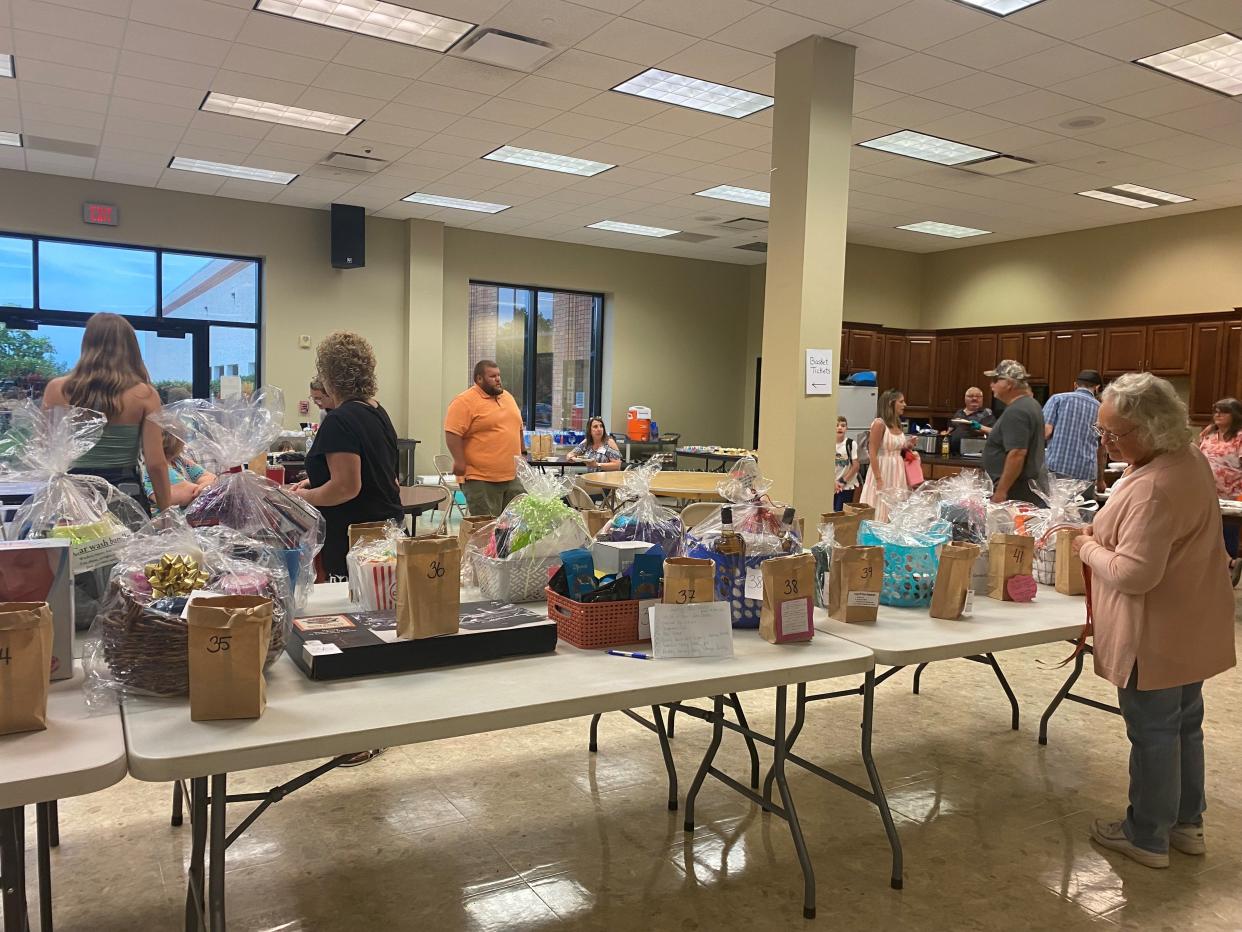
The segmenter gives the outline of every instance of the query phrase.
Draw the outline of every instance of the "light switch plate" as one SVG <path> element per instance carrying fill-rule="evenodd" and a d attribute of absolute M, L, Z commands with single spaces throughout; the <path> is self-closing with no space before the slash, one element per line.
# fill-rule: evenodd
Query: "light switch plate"
<path fill-rule="evenodd" d="M 311 339 L 310 335 L 304 335 L 299 335 L 298 342 L 299 349 L 311 349 Z"/>

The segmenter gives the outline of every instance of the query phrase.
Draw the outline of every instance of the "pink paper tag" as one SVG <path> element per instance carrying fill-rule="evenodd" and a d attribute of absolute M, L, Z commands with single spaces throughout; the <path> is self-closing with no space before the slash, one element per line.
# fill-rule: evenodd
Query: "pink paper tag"
<path fill-rule="evenodd" d="M 1027 575 L 1018 575 L 1010 578 L 1006 583 L 1006 589 L 1011 599 L 1015 602 L 1030 602 L 1035 599 L 1038 589 L 1037 583 L 1033 576 Z"/>

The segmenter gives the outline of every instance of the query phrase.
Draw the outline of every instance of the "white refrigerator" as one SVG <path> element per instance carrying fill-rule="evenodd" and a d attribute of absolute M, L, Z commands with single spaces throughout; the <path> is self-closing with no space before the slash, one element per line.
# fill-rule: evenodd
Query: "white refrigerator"
<path fill-rule="evenodd" d="M 848 418 L 848 429 L 851 436 L 855 435 L 860 431 L 866 432 L 870 425 L 877 415 L 877 405 L 878 395 L 876 386 L 862 386 L 840 385 L 835 387 L 837 398 L 837 415 Z"/>

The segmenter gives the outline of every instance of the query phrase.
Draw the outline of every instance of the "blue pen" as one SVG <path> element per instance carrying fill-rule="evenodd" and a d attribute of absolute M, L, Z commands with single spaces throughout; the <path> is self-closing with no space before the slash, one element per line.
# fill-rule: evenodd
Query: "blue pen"
<path fill-rule="evenodd" d="M 605 652 L 609 655 L 645 660 L 653 659 L 649 654 L 638 652 L 629 652 L 610 649 Z"/>

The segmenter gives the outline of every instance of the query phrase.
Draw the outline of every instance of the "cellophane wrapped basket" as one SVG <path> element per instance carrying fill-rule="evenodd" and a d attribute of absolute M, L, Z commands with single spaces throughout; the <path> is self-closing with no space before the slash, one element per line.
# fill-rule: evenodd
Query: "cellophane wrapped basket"
<path fill-rule="evenodd" d="M 288 564 L 297 608 L 304 607 L 314 586 L 314 558 L 324 544 L 325 522 L 317 509 L 270 480 L 243 467 L 266 452 L 282 432 L 283 394 L 274 388 L 258 391 L 252 397 L 212 402 L 199 399 L 190 399 L 167 406 L 158 418 L 166 430 L 183 440 L 192 456 L 218 474 L 218 481 L 198 495 L 184 513 L 191 527 L 227 526 L 243 533 L 247 537 L 283 550 Z"/>
<path fill-rule="evenodd" d="M 827 600 L 828 588 L 833 551 L 835 544 L 835 525 L 829 524 L 822 524 L 818 526 L 819 540 L 809 548 L 815 562 L 815 604 L 822 608 L 827 608 L 828 604 Z"/>
<path fill-rule="evenodd" d="M 1033 482 L 1032 489 L 1046 504 L 1048 508 L 1036 510 L 1026 523 L 1027 532 L 1037 539 L 1033 564 L 1033 574 L 1038 582 L 1045 585 L 1055 585 L 1056 547 L 1055 531 L 1060 528 L 1074 528 L 1084 526 L 1082 493 L 1093 484 L 1088 480 L 1080 480 L 1068 478 L 1049 478 L 1046 489 Z"/>
<path fill-rule="evenodd" d="M 83 646 L 87 704 L 97 706 L 124 696 L 180 696 L 188 694 L 188 627 L 184 614 L 189 595 L 197 589 L 227 595 L 254 595 L 273 600 L 272 629 L 265 666 L 273 664 L 283 650 L 294 611 L 286 561 L 280 549 L 252 540 L 229 528 L 191 529 L 175 516 L 161 516 L 154 527 L 131 538 L 110 575 L 98 615 Z"/>
<path fill-rule="evenodd" d="M 596 541 L 613 542 L 641 541 L 657 546 L 666 557 L 679 556 L 684 529 L 680 516 L 672 509 L 659 503 L 650 490 L 651 482 L 661 469 L 660 462 L 653 460 L 645 464 L 625 470 L 623 484 L 616 494 L 622 504 L 614 515 L 596 535 Z"/>
<path fill-rule="evenodd" d="M 939 564 L 939 549 L 951 538 L 952 528 L 950 522 L 940 517 L 940 498 L 936 488 L 913 490 L 890 514 L 890 520 L 887 524 L 871 521 L 861 522 L 858 537 L 859 546 L 882 546 L 884 553 L 884 574 L 880 597 L 881 604 L 900 607 L 922 607 L 930 604 Z"/>
<path fill-rule="evenodd" d="M 801 542 L 795 526 L 784 527 L 781 522 L 786 506 L 771 501 L 766 494 L 772 483 L 761 475 L 754 457 L 742 457 L 716 489 L 726 503 L 731 503 L 733 531 L 741 536 L 744 546 L 744 554 L 721 554 L 718 549 L 723 522 L 719 512 L 687 531 L 683 551 L 685 556 L 711 559 L 715 566 L 716 599 L 729 603 L 733 627 L 738 628 L 755 628 L 759 626 L 762 607 L 761 566 L 766 559 L 800 551 Z M 749 590 L 752 597 L 747 597 L 747 577 L 751 579 Z"/>
<path fill-rule="evenodd" d="M 396 521 L 389 521 L 384 529 L 385 533 L 382 538 L 361 540 L 349 549 L 346 558 L 349 589 L 352 600 L 364 611 L 387 611 L 395 609 L 397 585 L 396 566 L 396 541 L 405 535 L 404 530 Z"/>

